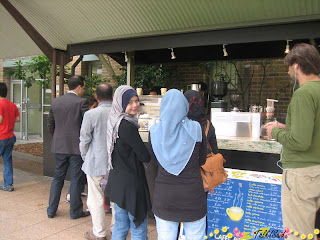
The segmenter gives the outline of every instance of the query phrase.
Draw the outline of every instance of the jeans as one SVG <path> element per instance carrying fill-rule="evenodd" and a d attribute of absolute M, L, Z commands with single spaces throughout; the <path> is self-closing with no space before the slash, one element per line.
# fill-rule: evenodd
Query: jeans
<path fill-rule="evenodd" d="M 179 222 L 174 222 L 165 220 L 160 218 L 155 215 L 156 223 L 156 227 L 158 235 L 158 240 L 176 240 L 177 238 Z M 192 222 L 183 222 L 183 227 L 185 232 L 186 240 L 203 240 L 205 235 L 206 225 L 206 216 L 204 216 L 204 217 L 196 221 Z"/>
<path fill-rule="evenodd" d="M 51 185 L 50 191 L 49 206 L 47 210 L 48 215 L 54 215 L 57 211 L 60 200 L 61 195 L 61 191 L 63 187 L 66 174 L 69 167 L 70 173 L 70 218 L 77 218 L 82 213 L 83 209 L 83 204 L 81 198 L 81 184 L 83 173 L 81 167 L 83 163 L 82 159 L 80 155 L 70 154 L 56 154 L 55 159 L 55 165 L 54 178 Z"/>
<path fill-rule="evenodd" d="M 85 184 L 86 186 L 87 182 L 86 174 L 83 172 L 81 184 L 80 186 L 82 187 L 80 187 L 81 193 L 84 193 L 85 189 Z M 67 195 L 68 194 L 70 194 L 71 190 L 71 186 L 70 184 L 68 191 Z"/>
<path fill-rule="evenodd" d="M 148 240 L 147 236 L 148 230 L 147 231 L 148 221 L 148 217 L 147 215 L 145 219 L 137 228 L 135 225 L 133 221 L 134 217 L 126 210 L 121 208 L 115 203 L 114 202 L 115 216 L 115 224 L 112 233 L 112 240 L 126 240 L 129 228 L 130 228 L 131 232 L 131 240 Z"/>
<path fill-rule="evenodd" d="M 4 157 L 3 158 L 4 164 L 4 171 L 3 175 L 4 181 L 4 187 L 8 186 L 13 184 L 13 175 L 12 156 L 12 152 L 14 144 L 16 141 L 16 137 L 14 136 L 8 139 L 0 140 L 0 156 Z"/>

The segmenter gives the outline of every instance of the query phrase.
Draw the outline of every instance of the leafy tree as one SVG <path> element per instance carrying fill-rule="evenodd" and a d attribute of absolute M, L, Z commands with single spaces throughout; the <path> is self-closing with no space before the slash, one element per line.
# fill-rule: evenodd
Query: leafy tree
<path fill-rule="evenodd" d="M 6 75 L 12 76 L 16 79 L 23 80 L 24 82 L 24 86 L 28 88 L 31 87 L 34 82 L 41 85 L 45 89 L 50 88 L 52 71 L 52 65 L 49 59 L 44 54 L 31 58 L 31 62 L 23 64 L 21 60 L 15 62 L 14 67 L 6 71 Z M 69 74 L 67 73 L 71 68 L 66 65 L 65 68 L 65 73 Z M 59 76 L 59 67 L 57 67 L 56 76 Z M 41 79 L 37 82 L 36 79 Z"/>
<path fill-rule="evenodd" d="M 174 66 L 158 64 L 156 65 L 139 65 L 135 66 L 135 76 L 134 87 L 137 88 L 142 88 L 146 91 L 150 91 L 150 89 L 154 86 L 162 87 L 166 86 L 169 81 L 175 77 L 176 73 L 176 67 Z M 117 86 L 124 85 L 126 84 L 126 68 L 124 67 L 119 69 L 123 72 L 119 75 L 114 78 L 117 82 Z"/>
<path fill-rule="evenodd" d="M 93 75 L 89 77 L 86 77 L 85 82 L 86 80 L 85 91 L 85 96 L 86 98 L 90 98 L 90 97 L 94 96 L 96 88 L 100 83 L 105 82 L 111 82 L 106 78 L 102 78 L 101 76 L 97 75 Z"/>

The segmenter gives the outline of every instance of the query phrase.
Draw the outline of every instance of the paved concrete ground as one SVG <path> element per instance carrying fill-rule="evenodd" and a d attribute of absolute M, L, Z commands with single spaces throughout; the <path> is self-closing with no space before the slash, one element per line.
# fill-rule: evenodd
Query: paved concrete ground
<path fill-rule="evenodd" d="M 56 240 L 79 239 L 84 239 L 83 235 L 87 230 L 92 229 L 91 217 L 81 218 L 82 219 L 71 220 L 69 216 L 69 204 L 65 202 L 65 196 L 70 183 L 66 181 L 62 192 L 60 204 L 56 216 L 52 219 L 48 219 L 46 212 L 49 196 L 49 191 L 52 178 L 41 176 L 42 163 L 41 160 L 33 157 L 15 152 L 13 157 L 14 167 L 14 183 L 15 191 L 11 192 L 0 191 L 0 240 L 31 239 L 31 240 L 40 239 Z M 155 222 L 153 218 L 149 218 L 148 233 L 149 240 L 155 240 L 157 236 L 155 228 Z M 3 162 L 0 158 L 0 185 L 3 186 Z M 108 227 L 111 220 L 111 214 L 106 214 L 106 223 Z M 111 239 L 111 234 L 109 230 L 106 238 Z M 86 209 L 86 199 L 83 197 L 84 207 Z"/>

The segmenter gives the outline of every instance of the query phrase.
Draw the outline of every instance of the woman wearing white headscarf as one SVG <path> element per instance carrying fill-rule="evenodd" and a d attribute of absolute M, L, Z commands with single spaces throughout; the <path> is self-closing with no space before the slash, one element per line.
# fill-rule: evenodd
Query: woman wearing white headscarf
<path fill-rule="evenodd" d="M 153 213 L 155 214 L 158 240 L 176 240 L 178 227 L 180 222 L 183 222 L 186 239 L 199 240 L 204 239 L 205 234 L 207 206 L 206 197 L 200 172 L 200 166 L 205 164 L 207 152 L 206 143 L 207 141 L 199 123 L 191 120 L 187 118 L 189 107 L 188 102 L 184 95 L 176 89 L 172 89 L 167 92 L 162 99 L 160 109 L 160 122 L 152 126 L 150 132 L 150 138 L 153 151 L 159 167 L 155 182 L 153 201 Z"/>
<path fill-rule="evenodd" d="M 147 212 L 151 209 L 151 205 L 146 177 L 143 162 L 150 162 L 150 155 L 141 138 L 138 132 L 139 125 L 138 123 L 137 112 L 139 105 L 139 100 L 136 92 L 131 86 L 120 86 L 115 92 L 111 111 L 108 119 L 107 134 L 107 145 L 109 166 L 111 168 L 106 189 L 106 194 L 114 204 L 115 216 L 115 223 L 112 235 L 112 239 L 117 240 L 125 240 L 127 236 L 129 228 L 131 229 L 131 239 L 140 240 L 147 240 L 147 231 L 148 219 Z"/>

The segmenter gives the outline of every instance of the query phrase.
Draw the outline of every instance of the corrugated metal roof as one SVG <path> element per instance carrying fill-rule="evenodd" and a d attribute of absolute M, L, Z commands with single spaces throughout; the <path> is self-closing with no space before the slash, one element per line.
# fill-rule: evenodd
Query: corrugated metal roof
<path fill-rule="evenodd" d="M 68 44 L 72 44 L 102 40 L 118 39 L 176 33 L 210 30 L 293 22 L 320 19 L 320 0 L 314 0 L 235 0 L 119 0 L 40 0 L 9 0 L 17 9 L 36 29 L 54 48 L 66 50 Z M 0 4 L 0 58 L 34 55 L 42 53 L 39 49 Z"/>

